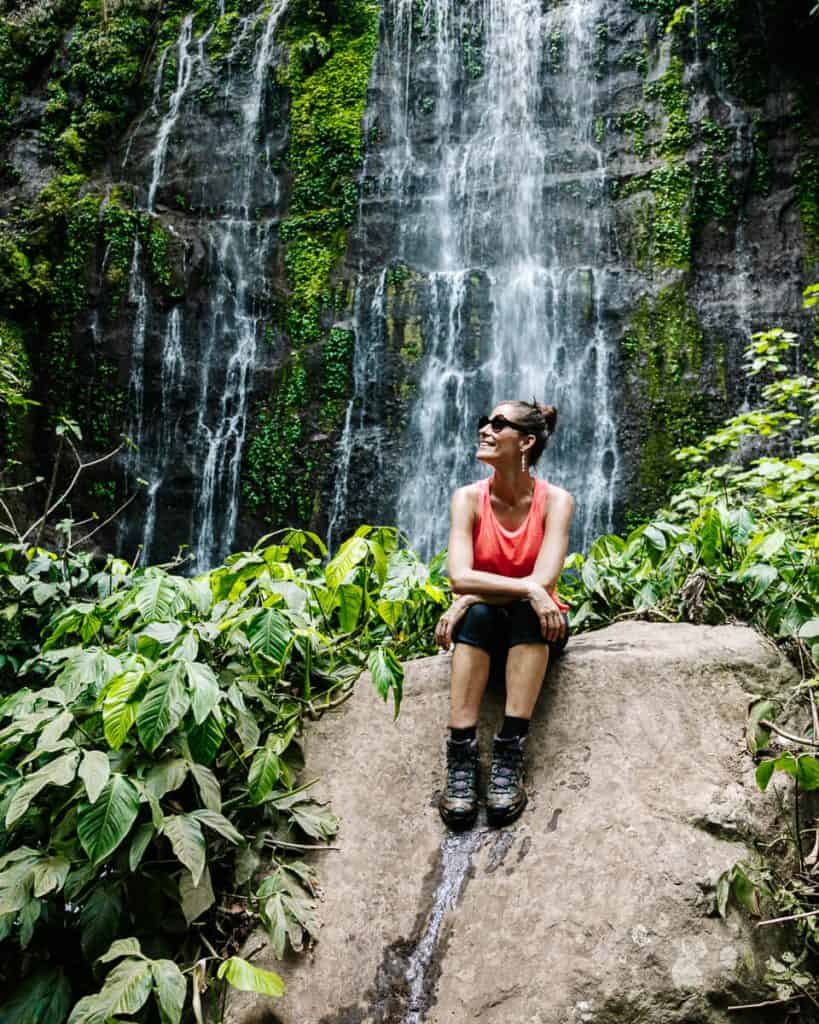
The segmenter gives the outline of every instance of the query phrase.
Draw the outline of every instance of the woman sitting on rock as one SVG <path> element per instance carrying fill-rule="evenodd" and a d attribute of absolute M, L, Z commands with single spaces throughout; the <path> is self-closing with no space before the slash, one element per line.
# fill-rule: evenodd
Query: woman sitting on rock
<path fill-rule="evenodd" d="M 436 626 L 436 642 L 446 650 L 455 643 L 452 661 L 450 734 L 447 744 L 447 781 L 438 809 L 450 828 L 469 828 L 475 821 L 478 808 L 478 750 L 476 732 L 479 709 L 493 663 L 505 663 L 506 701 L 503 726 L 494 740 L 492 764 L 486 796 L 488 823 L 499 826 L 517 819 L 527 801 L 523 778 L 523 754 L 530 721 L 550 658 L 560 653 L 568 640 L 567 606 L 561 603 L 554 589 L 565 559 L 574 500 L 568 492 L 530 475 L 556 425 L 556 408 L 517 400 L 498 404 L 489 417 L 480 417 L 477 458 L 494 469 L 493 477 L 456 489 L 452 499 L 447 572 L 454 592 L 459 595 Z"/>

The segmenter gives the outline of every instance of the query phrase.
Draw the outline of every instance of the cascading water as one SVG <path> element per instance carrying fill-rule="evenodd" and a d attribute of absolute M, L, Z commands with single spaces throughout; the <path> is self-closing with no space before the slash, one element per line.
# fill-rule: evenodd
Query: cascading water
<path fill-rule="evenodd" d="M 184 18 L 176 45 L 176 83 L 157 128 L 151 155 L 144 210 L 152 214 L 175 145 L 184 150 L 184 117 L 204 88 L 219 89 L 226 107 L 238 105 L 238 131 L 226 154 L 214 154 L 216 186 L 208 181 L 209 166 L 201 180 L 202 202 L 219 200 L 219 216 L 210 222 L 206 240 L 208 251 L 208 283 L 206 307 L 194 322 L 185 322 L 179 306 L 165 314 L 151 309 L 142 263 L 142 247 L 136 239 L 128 294 L 134 311 L 131 382 L 132 408 L 131 432 L 138 449 L 128 464 L 129 475 L 147 483 L 147 497 L 140 539 L 143 561 L 149 561 L 161 515 L 161 499 L 170 475 L 186 465 L 192 483 L 193 497 L 189 528 L 194 570 L 203 570 L 228 554 L 235 534 L 239 494 L 239 476 L 262 312 L 259 297 L 264 293 L 274 208 L 279 198 L 278 182 L 270 167 L 270 154 L 259 139 L 268 69 L 272 59 L 276 28 L 288 0 L 276 0 L 243 20 L 236 33 L 234 51 L 245 44 L 249 34 L 261 21 L 263 28 L 257 32 L 249 73 L 224 81 L 209 67 L 204 46 L 210 30 L 194 41 L 191 15 Z M 150 418 L 145 411 L 146 339 L 152 317 L 159 341 L 160 398 Z M 186 383 L 197 398 L 191 422 L 184 430 L 178 421 L 185 409 L 180 397 Z M 153 108 L 157 112 L 167 52 L 158 65 Z"/>
<path fill-rule="evenodd" d="M 388 262 L 400 262 L 421 278 L 427 301 L 422 314 L 423 368 L 405 436 L 396 505 L 398 522 L 425 556 L 445 545 L 450 491 L 480 474 L 475 459 L 477 417 L 505 398 L 537 396 L 558 406 L 562 423 L 543 464 L 546 475 L 575 493 L 577 508 L 573 544 L 582 547 L 611 526 L 619 466 L 610 388 L 612 345 L 601 310 L 608 286 L 608 232 L 604 165 L 593 135 L 597 95 L 594 61 L 595 29 L 599 0 L 573 0 L 544 12 L 541 0 L 422 0 L 386 0 L 376 76 L 390 83 L 377 116 L 380 141 L 368 158 L 364 177 L 372 179 L 381 204 L 393 204 L 394 236 Z M 352 456 L 378 462 L 381 446 L 365 408 L 366 362 L 381 346 L 389 311 L 382 277 L 361 275 L 357 303 L 356 386 L 341 445 L 342 461 L 334 495 L 331 537 L 362 508 L 349 508 L 347 469 Z M 475 334 L 476 307 L 482 306 L 490 322 L 486 339 Z M 561 68 L 549 68 L 549 42 L 561 37 Z M 362 250 L 366 251 L 368 208 L 366 196 L 361 209 Z M 378 387 L 370 387 L 370 404 L 379 400 Z"/>

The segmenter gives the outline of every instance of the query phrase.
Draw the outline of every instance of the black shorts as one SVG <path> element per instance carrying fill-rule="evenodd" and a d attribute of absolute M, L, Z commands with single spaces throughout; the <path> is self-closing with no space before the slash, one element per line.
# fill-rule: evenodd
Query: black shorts
<path fill-rule="evenodd" d="M 560 655 L 568 642 L 568 616 L 563 612 L 566 629 L 564 636 L 556 641 L 545 641 L 542 635 L 540 622 L 530 603 L 525 600 L 515 600 L 506 605 L 489 605 L 481 602 L 471 605 L 453 632 L 453 643 L 462 643 L 482 648 L 495 658 L 500 657 L 504 659 L 509 648 L 516 645 L 537 643 L 549 646 L 551 660 Z"/>

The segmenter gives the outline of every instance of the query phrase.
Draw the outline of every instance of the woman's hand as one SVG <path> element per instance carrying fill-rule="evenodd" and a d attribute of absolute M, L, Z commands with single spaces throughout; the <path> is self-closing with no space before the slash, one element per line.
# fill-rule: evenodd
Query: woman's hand
<path fill-rule="evenodd" d="M 452 635 L 456 626 L 471 605 L 475 603 L 476 599 L 473 595 L 462 595 L 455 599 L 451 606 L 440 618 L 436 626 L 435 639 L 438 646 L 444 650 L 448 650 L 452 643 Z"/>
<path fill-rule="evenodd" d="M 528 599 L 540 622 L 542 635 L 547 642 L 557 641 L 565 635 L 566 627 L 563 615 L 554 600 L 540 584 L 533 581 Z"/>

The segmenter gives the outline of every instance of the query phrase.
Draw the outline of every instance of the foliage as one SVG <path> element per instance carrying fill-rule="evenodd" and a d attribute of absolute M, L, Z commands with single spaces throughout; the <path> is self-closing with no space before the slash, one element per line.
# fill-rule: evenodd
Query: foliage
<path fill-rule="evenodd" d="M 403 547 L 395 529 L 361 527 L 326 565 L 323 543 L 313 534 L 288 530 L 204 575 L 187 580 L 158 568 L 134 569 L 120 559 L 53 553 L 19 544 L 0 547 L 0 693 L 0 815 L 0 941 L 16 973 L 25 949 L 28 976 L 0 1009 L 2 1020 L 81 1024 L 123 1013 L 145 1015 L 154 1000 L 162 1021 L 179 1022 L 188 987 L 182 967 L 193 963 L 199 992 L 206 980 L 201 942 L 219 951 L 218 979 L 276 996 L 282 989 L 279 978 L 231 955 L 256 920 L 268 930 L 276 956 L 301 947 L 316 933 L 316 880 L 311 869 L 287 853 L 320 845 L 334 834 L 337 821 L 298 779 L 302 766 L 299 737 L 303 720 L 345 700 L 365 667 L 382 696 L 400 707 L 403 659 L 426 651 L 446 597 L 440 559 L 429 569 Z M 95 961 L 109 969 L 102 986 L 90 967 Z"/>
<path fill-rule="evenodd" d="M 587 555 L 574 554 L 560 587 L 574 603 L 573 626 L 601 625 L 624 615 L 717 622 L 738 618 L 751 622 L 769 634 L 800 645 L 809 661 L 819 654 L 814 632 L 819 606 L 816 517 L 819 506 L 819 383 L 815 375 L 815 359 L 811 359 L 805 372 L 790 376 L 788 367 L 796 342 L 794 336 L 778 329 L 755 335 L 745 354 L 749 376 L 763 380 L 760 408 L 730 418 L 721 429 L 675 455 L 692 472 L 666 509 L 626 537 L 604 536 L 595 541 Z M 768 446 L 769 453 L 757 458 L 760 443 Z"/>

